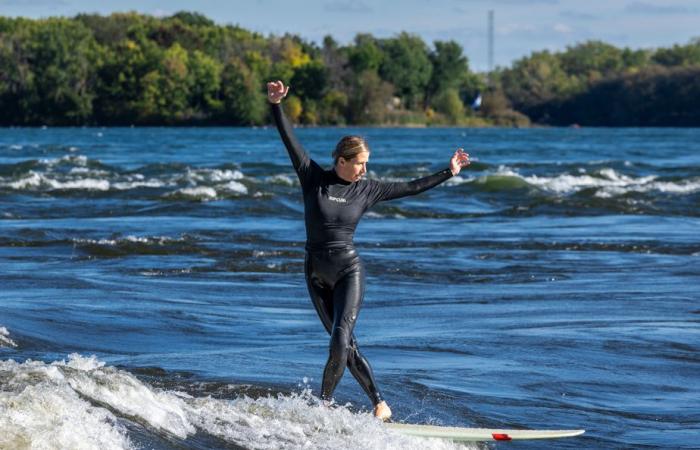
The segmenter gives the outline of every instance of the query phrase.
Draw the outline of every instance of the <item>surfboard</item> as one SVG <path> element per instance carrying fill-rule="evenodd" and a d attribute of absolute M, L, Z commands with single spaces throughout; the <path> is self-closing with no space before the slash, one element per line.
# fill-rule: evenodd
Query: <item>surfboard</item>
<path fill-rule="evenodd" d="M 448 439 L 454 441 L 472 441 L 476 442 L 493 441 L 529 440 L 540 439 L 552 439 L 578 436 L 584 433 L 586 430 L 528 430 L 506 429 L 469 428 L 455 427 L 449 427 L 429 425 L 421 425 L 397 423 L 386 423 L 385 426 L 391 430 L 408 435 L 430 438 L 437 438 Z"/>

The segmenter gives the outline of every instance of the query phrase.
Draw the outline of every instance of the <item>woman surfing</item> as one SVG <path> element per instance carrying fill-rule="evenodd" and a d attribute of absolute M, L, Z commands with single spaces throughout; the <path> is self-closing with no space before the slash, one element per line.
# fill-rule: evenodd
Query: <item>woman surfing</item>
<path fill-rule="evenodd" d="M 390 419 L 391 411 L 376 383 L 371 367 L 360 351 L 353 332 L 364 296 L 365 271 L 353 242 L 354 233 L 361 216 L 376 203 L 421 193 L 442 183 L 470 164 L 469 155 L 461 149 L 456 150 L 449 162 L 449 167 L 432 175 L 407 182 L 385 182 L 363 179 L 371 152 L 364 139 L 358 136 L 344 136 L 337 144 L 332 154 L 334 164 L 332 169 L 325 170 L 310 158 L 293 133 L 293 129 L 282 109 L 281 102 L 290 90 L 281 81 L 267 82 L 268 98 L 276 125 L 301 184 L 304 202 L 306 234 L 305 277 L 311 300 L 325 329 L 330 335 L 329 355 L 323 374 L 321 399 L 330 402 L 335 389 L 347 367 L 369 397 L 374 407 L 374 415 L 383 420 Z"/>

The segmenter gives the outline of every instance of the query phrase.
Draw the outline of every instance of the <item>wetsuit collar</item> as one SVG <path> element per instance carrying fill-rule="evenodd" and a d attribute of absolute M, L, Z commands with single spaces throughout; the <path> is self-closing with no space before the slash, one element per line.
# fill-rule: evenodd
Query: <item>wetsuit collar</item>
<path fill-rule="evenodd" d="M 348 181 L 340 177 L 335 170 L 335 166 L 331 171 L 333 177 L 338 184 L 349 185 L 353 183 L 352 181 Z"/>

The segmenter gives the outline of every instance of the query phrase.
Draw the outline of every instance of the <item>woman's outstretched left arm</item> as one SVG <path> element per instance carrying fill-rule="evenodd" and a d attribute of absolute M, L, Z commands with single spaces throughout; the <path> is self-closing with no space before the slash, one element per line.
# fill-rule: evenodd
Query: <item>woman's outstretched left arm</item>
<path fill-rule="evenodd" d="M 418 194 L 436 186 L 459 173 L 463 167 L 467 167 L 470 163 L 469 156 L 464 150 L 460 148 L 453 154 L 448 168 L 428 176 L 407 182 L 377 183 L 373 185 L 372 199 L 371 204 L 379 202 Z"/>

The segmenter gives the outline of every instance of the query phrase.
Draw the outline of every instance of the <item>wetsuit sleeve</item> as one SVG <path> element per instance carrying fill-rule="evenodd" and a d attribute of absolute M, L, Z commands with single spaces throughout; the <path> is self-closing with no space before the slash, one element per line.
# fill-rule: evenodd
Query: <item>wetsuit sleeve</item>
<path fill-rule="evenodd" d="M 369 207 L 380 201 L 390 200 L 418 194 L 434 187 L 452 177 L 451 170 L 448 168 L 431 175 L 408 182 L 393 182 L 389 183 L 374 181 L 370 186 Z"/>
<path fill-rule="evenodd" d="M 294 135 L 293 128 L 284 113 L 281 104 L 270 103 L 272 114 L 279 133 L 288 153 L 293 166 L 303 184 L 310 167 L 311 161 L 307 153 Z"/>

